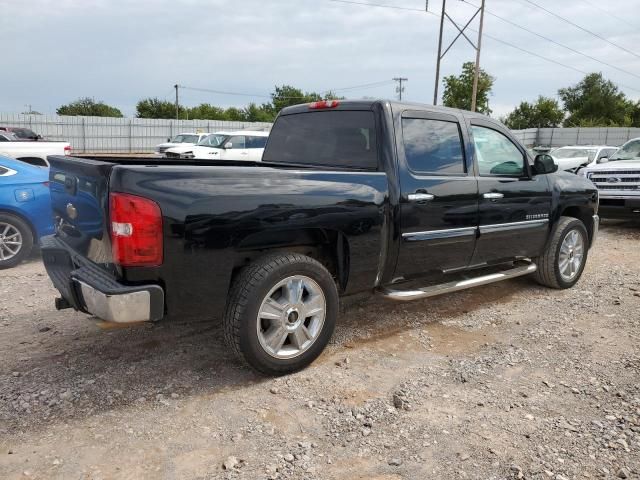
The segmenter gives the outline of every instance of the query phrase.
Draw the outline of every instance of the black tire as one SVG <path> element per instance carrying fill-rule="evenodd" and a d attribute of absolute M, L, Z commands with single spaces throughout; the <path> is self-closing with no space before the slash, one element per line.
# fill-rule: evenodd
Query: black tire
<path fill-rule="evenodd" d="M 301 370 L 311 363 L 322 353 L 333 333 L 339 309 L 339 300 L 336 285 L 331 275 L 324 266 L 312 258 L 296 253 L 274 254 L 265 256 L 241 270 L 234 278 L 228 297 L 223 319 L 225 339 L 227 343 L 241 360 L 262 374 L 276 376 L 290 373 Z M 325 299 L 325 316 L 324 321 L 312 344 L 297 356 L 290 358 L 277 358 L 269 354 L 261 345 L 257 331 L 258 313 L 263 301 L 275 286 L 280 282 L 296 274 L 310 278 L 320 287 Z"/>
<path fill-rule="evenodd" d="M 536 281 L 542 285 L 552 288 L 559 289 L 564 289 L 573 287 L 579 280 L 585 267 L 588 255 L 589 247 L 589 238 L 587 230 L 584 224 L 578 219 L 571 217 L 561 217 L 553 229 L 549 240 L 542 255 L 533 259 L 537 266 L 537 270 L 534 275 Z M 584 251 L 582 262 L 575 276 L 569 280 L 562 277 L 560 270 L 559 261 L 560 251 L 562 243 L 569 233 L 575 231 L 582 236 Z"/>
<path fill-rule="evenodd" d="M 4 269 L 14 267 L 20 263 L 29 255 L 32 250 L 34 241 L 33 235 L 29 225 L 24 222 L 21 218 L 11 214 L 0 212 L 0 224 L 8 225 L 20 233 L 22 244 L 16 254 L 7 259 L 1 258 L 4 256 L 8 256 L 10 253 L 1 246 L 2 252 L 0 252 L 0 269 Z M 0 230 L 0 243 L 2 240 L 1 238 L 6 227 L 2 227 Z"/>

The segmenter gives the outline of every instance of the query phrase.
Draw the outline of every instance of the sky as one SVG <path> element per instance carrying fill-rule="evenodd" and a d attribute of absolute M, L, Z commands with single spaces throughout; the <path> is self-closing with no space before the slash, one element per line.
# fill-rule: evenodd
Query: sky
<path fill-rule="evenodd" d="M 333 91 L 348 98 L 396 98 L 394 77 L 407 77 L 404 100 L 432 104 L 434 84 L 441 0 L 428 0 L 430 14 L 425 12 L 425 0 L 353 0 L 399 7 L 403 9 L 356 5 L 333 0 L 47 0 L 0 0 L 0 43 L 2 50 L 0 81 L 0 112 L 22 112 L 30 108 L 45 114 L 54 114 L 57 107 L 81 97 L 91 97 L 119 108 L 127 116 L 134 116 L 136 101 L 150 96 L 174 101 L 173 85 L 244 94 L 240 95 L 180 89 L 181 104 L 191 106 L 205 102 L 227 107 L 266 102 L 275 85 L 289 84 L 307 91 Z M 496 117 L 506 114 L 523 100 L 532 101 L 539 95 L 557 97 L 557 89 L 578 83 L 586 72 L 600 71 L 632 99 L 640 99 L 640 0 L 531 0 L 537 4 L 573 22 L 597 36 L 562 21 L 525 0 L 486 0 L 486 8 L 481 67 L 496 78 L 490 103 Z M 459 73 L 463 62 L 476 60 L 473 48 L 461 37 L 443 59 L 441 76 Z M 459 24 L 466 23 L 481 0 L 447 0 L 448 14 Z M 494 14 L 608 64 L 599 63 L 508 24 Z M 499 43 L 495 38 L 558 62 L 554 63 Z M 444 45 L 458 34 L 453 25 L 445 24 Z M 375 83 L 372 87 L 348 88 Z M 477 33 L 467 32 L 475 42 Z"/>

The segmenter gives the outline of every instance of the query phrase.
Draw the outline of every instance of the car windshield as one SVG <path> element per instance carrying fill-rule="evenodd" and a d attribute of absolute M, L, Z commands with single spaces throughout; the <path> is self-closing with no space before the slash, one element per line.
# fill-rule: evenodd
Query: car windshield
<path fill-rule="evenodd" d="M 590 161 L 594 159 L 597 152 L 597 149 L 585 149 L 563 148 L 559 148 L 550 153 L 551 155 L 559 159 L 569 159 L 574 158 L 587 157 Z"/>
<path fill-rule="evenodd" d="M 629 142 L 625 144 L 613 155 L 609 159 L 609 161 L 623 160 L 627 160 L 634 159 L 640 157 L 640 139 Z"/>
<path fill-rule="evenodd" d="M 171 143 L 194 143 L 194 144 L 198 142 L 198 135 L 187 135 L 182 134 L 175 136 L 171 141 Z"/>
<path fill-rule="evenodd" d="M 202 146 L 214 148 L 216 147 L 220 147 L 228 136 L 216 134 L 212 134 L 202 139 L 198 144 L 198 146 Z"/>

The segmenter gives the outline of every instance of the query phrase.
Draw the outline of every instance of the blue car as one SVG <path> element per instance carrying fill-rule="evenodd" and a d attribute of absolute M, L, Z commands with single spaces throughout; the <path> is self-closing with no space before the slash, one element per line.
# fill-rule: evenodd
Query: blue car
<path fill-rule="evenodd" d="M 34 166 L 0 155 L 0 269 L 12 267 L 18 264 L 29 255 L 34 245 L 41 236 L 52 234 L 54 229 L 49 188 L 49 169 Z"/>

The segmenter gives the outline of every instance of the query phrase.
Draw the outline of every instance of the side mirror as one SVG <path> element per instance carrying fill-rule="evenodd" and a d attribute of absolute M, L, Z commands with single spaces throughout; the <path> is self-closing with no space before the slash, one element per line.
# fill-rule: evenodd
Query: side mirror
<path fill-rule="evenodd" d="M 36 137 L 36 140 L 41 140 L 43 139 L 42 135 L 38 134 Z"/>
<path fill-rule="evenodd" d="M 229 142 L 224 145 L 224 149 L 232 149 L 233 145 L 233 143 L 231 142 Z"/>
<path fill-rule="evenodd" d="M 556 172 L 558 170 L 558 166 L 550 155 L 546 154 L 540 154 L 535 157 L 534 164 L 534 174 L 548 174 Z"/>
<path fill-rule="evenodd" d="M 167 139 L 168 144 L 169 143 L 171 142 L 171 138 L 169 136 Z"/>
<path fill-rule="evenodd" d="M 609 158 L 607 157 L 603 157 L 597 160 L 598 165 L 599 164 L 603 163 L 607 163 L 609 160 Z"/>

